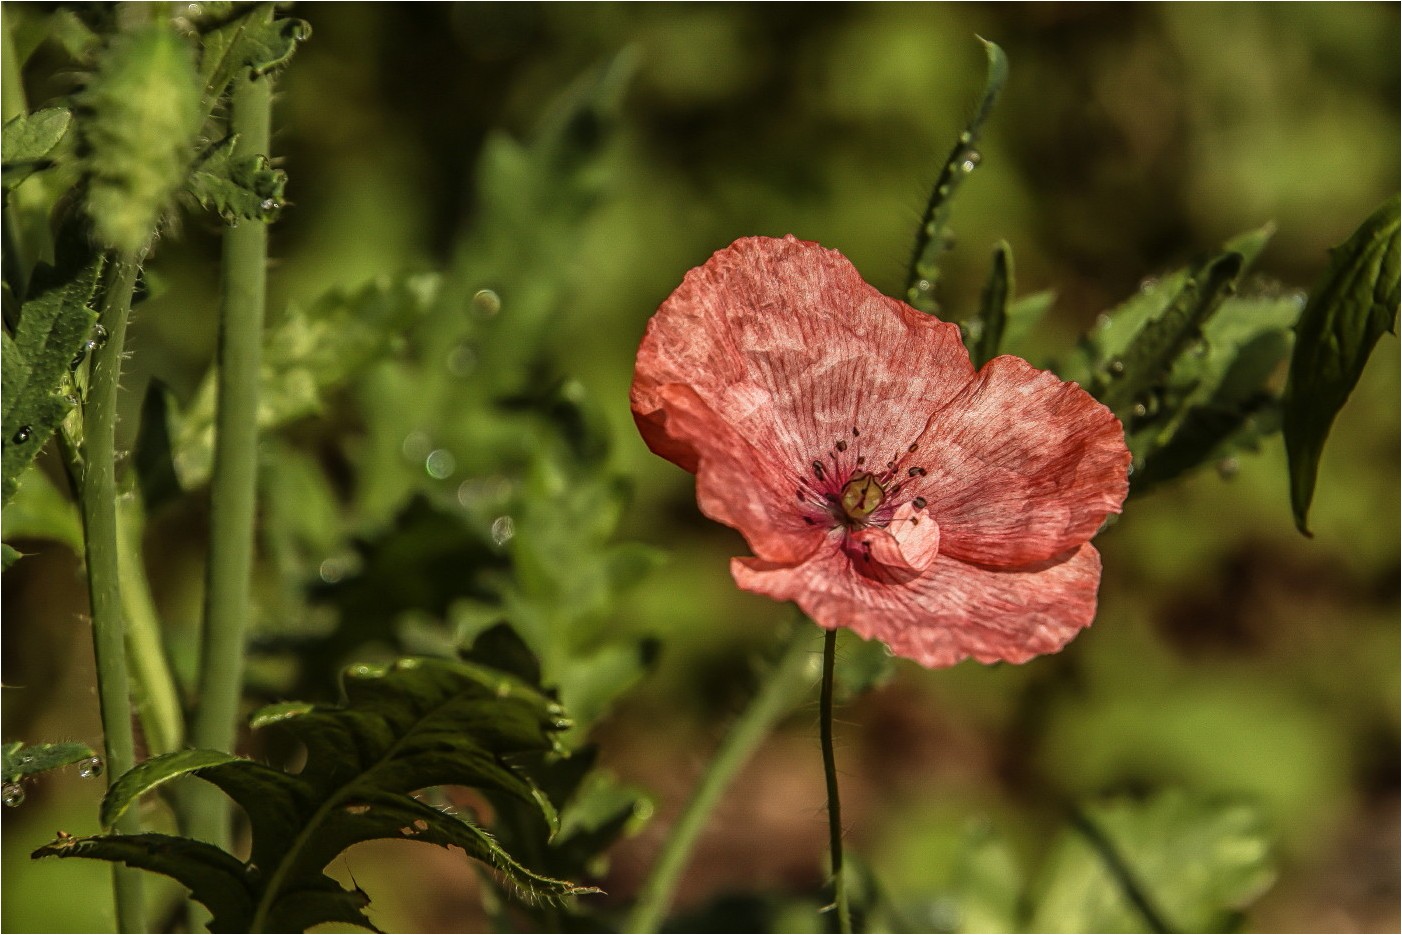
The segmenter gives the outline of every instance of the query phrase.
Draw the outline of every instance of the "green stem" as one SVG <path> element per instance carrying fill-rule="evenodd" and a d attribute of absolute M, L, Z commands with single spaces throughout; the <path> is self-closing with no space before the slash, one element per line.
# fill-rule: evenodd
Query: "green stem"
<path fill-rule="evenodd" d="M 826 630 L 825 635 L 820 704 L 820 731 L 828 798 L 828 806 L 832 877 L 840 932 L 849 935 L 853 930 L 843 870 L 842 831 L 838 786 L 832 735 L 833 691 L 835 660 L 836 630 Z"/>
<path fill-rule="evenodd" d="M 805 623 L 796 627 L 784 653 L 751 703 L 726 736 L 669 836 L 629 918 L 626 930 L 633 933 L 656 932 L 669 909 L 675 889 L 708 816 L 739 770 L 778 721 L 790 712 L 811 684 L 813 673 L 810 665 L 812 632 Z"/>
<path fill-rule="evenodd" d="M 251 612 L 250 588 L 253 551 L 257 461 L 257 413 L 267 257 L 267 226 L 259 221 L 245 221 L 226 230 L 223 243 L 215 453 L 211 484 L 210 550 L 208 562 L 198 706 L 192 730 L 195 747 L 231 752 L 235 742 L 244 668 L 245 627 Z M 236 158 L 269 153 L 272 90 L 269 76 L 255 79 L 236 77 L 231 102 L 231 130 L 238 138 Z M 228 850 L 231 836 L 229 805 L 217 789 L 200 783 L 190 798 L 187 827 L 191 836 Z"/>
<path fill-rule="evenodd" d="M 103 726 L 109 785 L 133 767 L 135 760 L 123 620 L 116 504 L 115 459 L 116 404 L 127 320 L 138 267 L 134 260 L 124 257 L 111 266 L 100 319 L 109 336 L 105 344 L 94 351 L 85 413 L 80 500 L 83 522 L 100 709 Z M 125 867 L 114 867 L 114 890 L 118 929 L 123 932 L 145 932 L 141 872 Z M 124 834 L 141 833 L 139 811 L 132 809 L 118 821 L 114 830 Z"/>
<path fill-rule="evenodd" d="M 119 572 L 122 584 L 122 601 L 127 624 L 126 645 L 137 689 L 137 709 L 150 755 L 160 755 L 180 749 L 184 739 L 184 721 L 179 694 L 165 651 L 159 617 L 144 568 L 142 534 L 145 524 L 144 509 L 139 490 L 133 489 L 124 493 L 119 500 L 117 522 L 120 543 Z"/>

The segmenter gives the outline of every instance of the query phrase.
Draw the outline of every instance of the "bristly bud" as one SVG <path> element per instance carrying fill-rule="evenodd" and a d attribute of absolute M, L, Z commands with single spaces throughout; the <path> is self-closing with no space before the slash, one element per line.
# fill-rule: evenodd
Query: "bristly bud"
<path fill-rule="evenodd" d="M 87 172 L 87 210 L 101 244 L 132 256 L 148 247 L 161 216 L 188 173 L 199 128 L 201 90 L 190 46 L 165 26 L 152 24 L 116 37 L 102 55 L 96 71 L 79 100 L 86 119 L 81 121 Z"/>

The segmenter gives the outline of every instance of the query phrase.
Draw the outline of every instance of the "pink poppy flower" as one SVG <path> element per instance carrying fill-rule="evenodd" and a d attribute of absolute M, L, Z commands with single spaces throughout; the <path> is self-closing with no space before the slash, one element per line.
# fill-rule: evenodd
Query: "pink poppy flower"
<path fill-rule="evenodd" d="M 638 353 L 631 398 L 636 423 L 651 450 L 697 475 L 697 500 L 704 515 L 739 530 L 756 555 L 732 559 L 731 574 L 741 588 L 795 603 L 820 626 L 844 626 L 930 668 L 964 660 L 1019 662 L 1059 649 L 1094 618 L 1101 559 L 1089 541 L 1126 497 L 1129 456 L 1120 422 L 1085 391 L 1015 357 L 1002 355 L 975 371 L 957 328 L 877 292 L 840 253 L 790 238 L 743 238 L 691 271 L 649 322 Z"/>

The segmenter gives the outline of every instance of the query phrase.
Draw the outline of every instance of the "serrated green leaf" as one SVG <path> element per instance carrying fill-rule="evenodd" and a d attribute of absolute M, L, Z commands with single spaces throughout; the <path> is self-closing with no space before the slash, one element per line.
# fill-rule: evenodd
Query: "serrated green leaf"
<path fill-rule="evenodd" d="M 100 822 L 105 829 L 111 829 L 120 817 L 141 795 L 165 783 L 207 767 L 238 760 L 236 756 L 218 751 L 195 749 L 185 749 L 145 760 L 112 782 L 103 800 L 100 811 Z"/>
<path fill-rule="evenodd" d="M 91 760 L 95 757 L 95 753 L 87 744 L 74 742 L 48 743 L 29 745 L 17 741 L 4 744 L 3 750 L 3 782 L 14 783 L 26 777 L 70 765 Z"/>
<path fill-rule="evenodd" d="M 1006 242 L 1000 242 L 995 248 L 989 277 L 982 294 L 979 315 L 967 324 L 966 339 L 974 366 L 978 368 L 1001 352 L 1008 319 L 1008 308 L 1015 292 L 1011 248 Z"/>
<path fill-rule="evenodd" d="M 72 278 L 46 289 L 36 281 L 34 294 L 23 304 L 14 339 L 5 333 L 0 339 L 3 349 L 3 372 L 0 383 L 3 441 L 3 479 L 0 483 L 0 503 L 8 502 L 17 489 L 21 476 L 70 410 L 73 403 L 59 394 L 69 374 L 70 366 L 91 335 L 98 315 L 88 306 L 103 267 L 100 259 L 94 259 Z"/>
<path fill-rule="evenodd" d="M 3 141 L 0 145 L 0 158 L 3 162 L 3 180 L 0 185 L 7 192 L 36 172 L 49 167 L 57 156 L 60 145 L 65 139 L 72 124 L 72 113 L 65 106 L 42 109 L 31 114 L 21 114 L 8 121 L 3 128 Z"/>
<path fill-rule="evenodd" d="M 352 293 L 336 289 L 305 310 L 291 307 L 282 321 L 267 330 L 261 360 L 258 421 L 264 432 L 297 418 L 319 412 L 323 395 L 346 383 L 383 358 L 384 352 L 426 316 L 440 296 L 441 280 L 436 274 L 418 274 L 367 285 Z M 213 373 L 208 375 L 181 420 L 175 450 L 175 463 L 182 488 L 195 489 L 207 481 L 212 464 L 216 381 Z"/>
<path fill-rule="evenodd" d="M 248 5 L 206 4 L 207 15 L 197 20 L 196 25 L 202 36 L 200 70 L 207 112 L 238 75 L 260 76 L 287 63 L 300 43 L 311 37 L 311 27 L 305 21 L 293 18 L 274 19 L 274 4 Z"/>
<path fill-rule="evenodd" d="M 283 206 L 286 175 L 282 170 L 272 168 L 264 154 L 239 159 L 233 155 L 237 138 L 229 137 L 209 150 L 193 169 L 187 182 L 187 190 L 202 206 L 217 213 L 225 222 L 236 223 L 240 220 L 271 222 L 277 219 Z"/>
<path fill-rule="evenodd" d="M 1296 526 L 1308 536 L 1308 512 L 1312 501 L 1320 456 L 1333 423 L 1361 376 L 1371 352 L 1384 331 L 1396 332 L 1399 298 L 1399 199 L 1395 196 L 1373 213 L 1345 243 L 1331 250 L 1329 264 L 1300 318 L 1285 394 L 1283 427 L 1290 470 L 1291 502 Z"/>
<path fill-rule="evenodd" d="M 1228 298 L 1205 328 L 1202 341 L 1193 351 L 1178 358 L 1169 382 L 1175 393 L 1164 396 L 1170 408 L 1128 438 L 1138 466 L 1132 477 L 1132 493 L 1137 496 L 1206 462 L 1218 462 L 1244 450 L 1253 450 L 1280 427 L 1279 401 L 1269 382 L 1289 352 L 1292 328 L 1302 305 L 1294 296 Z"/>
<path fill-rule="evenodd" d="M 1121 800 L 1083 809 L 1074 829 L 1065 832 L 1047 859 L 1031 895 L 1030 931 L 1056 932 L 1231 931 L 1240 911 L 1260 896 L 1274 880 L 1269 841 L 1258 809 L 1236 802 L 1191 797 L 1185 793 L 1168 792 L 1143 802 Z"/>
<path fill-rule="evenodd" d="M 962 182 L 973 170 L 980 158 L 976 145 L 983 125 L 990 115 L 1008 77 L 1008 60 L 1001 47 L 981 38 L 988 60 L 987 76 L 979 106 L 948 157 L 932 191 L 917 234 L 906 284 L 905 299 L 912 307 L 934 314 L 939 308 L 935 293 L 940 274 L 939 257 L 947 249 L 949 241 L 948 224 L 951 202 Z"/>
<path fill-rule="evenodd" d="M 173 878 L 191 890 L 192 897 L 210 910 L 213 918 L 209 926 L 211 932 L 232 932 L 249 931 L 236 922 L 253 916 L 254 896 L 244 864 L 211 844 L 162 834 L 144 833 L 135 835 L 112 835 L 78 838 L 65 836 L 33 852 L 33 857 L 94 858 L 152 871 Z"/>
<path fill-rule="evenodd" d="M 1196 265 L 1189 271 L 1162 311 L 1147 321 L 1120 355 L 1109 361 L 1090 386 L 1090 392 L 1125 422 L 1152 392 L 1166 381 L 1175 362 L 1194 342 L 1201 339 L 1202 330 L 1233 286 L 1243 264 L 1242 254 L 1223 253 Z"/>
<path fill-rule="evenodd" d="M 215 931 L 299 931 L 326 920 L 368 925 L 361 913 L 365 895 L 344 889 L 322 873 L 327 864 L 351 845 L 376 838 L 407 839 L 462 848 L 528 894 L 557 896 L 594 891 L 526 868 L 481 827 L 418 802 L 410 793 L 435 785 L 464 785 L 504 796 L 537 810 L 552 828 L 559 826 L 551 803 L 511 762 L 516 757 L 553 750 L 552 734 L 566 726 L 561 709 L 548 698 L 515 677 L 474 664 L 408 658 L 392 666 L 356 666 L 346 672 L 346 705 L 285 704 L 261 711 L 254 721 L 259 728 L 276 724 L 288 730 L 306 747 L 306 764 L 296 775 L 253 761 L 207 751 L 182 751 L 147 761 L 116 781 L 103 804 L 103 820 L 112 821 L 142 793 L 181 775 L 194 775 L 219 787 L 246 811 L 252 830 L 251 855 L 245 865 L 220 852 L 192 851 L 198 867 L 186 872 L 169 862 L 170 849 L 194 844 L 176 839 L 108 835 L 52 845 L 35 856 L 91 856 L 146 867 L 207 888 L 193 895 L 213 911 Z M 236 877 L 248 899 L 210 891 Z"/>

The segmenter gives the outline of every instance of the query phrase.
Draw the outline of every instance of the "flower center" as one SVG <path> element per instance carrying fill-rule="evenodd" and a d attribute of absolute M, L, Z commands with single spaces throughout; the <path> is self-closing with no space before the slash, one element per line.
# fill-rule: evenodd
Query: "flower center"
<path fill-rule="evenodd" d="M 851 477 L 842 490 L 840 505 L 846 516 L 852 521 L 863 521 L 879 508 L 886 498 L 886 492 L 871 473 L 859 472 Z"/>

